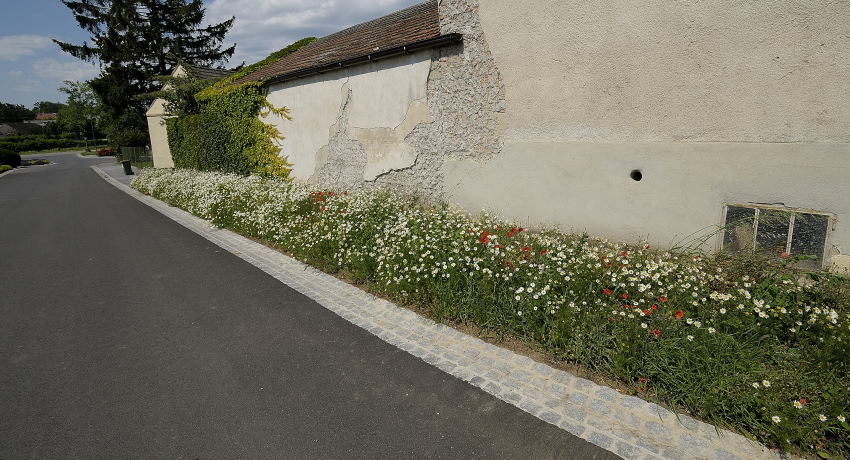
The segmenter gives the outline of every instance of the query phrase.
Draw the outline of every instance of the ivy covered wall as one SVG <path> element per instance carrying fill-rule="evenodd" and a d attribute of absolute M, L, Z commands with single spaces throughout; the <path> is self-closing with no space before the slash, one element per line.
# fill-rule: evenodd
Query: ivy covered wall
<path fill-rule="evenodd" d="M 266 98 L 267 91 L 262 81 L 233 85 L 234 81 L 247 74 L 272 63 L 284 56 L 312 43 L 315 39 L 311 37 L 299 41 L 274 53 L 262 61 L 244 68 L 238 72 L 198 92 L 194 97 L 198 106 L 189 113 L 167 120 L 168 139 L 175 167 L 280 177 L 288 178 L 291 166 L 281 154 L 279 143 L 283 138 L 279 130 L 274 126 L 263 122 L 261 118 L 272 113 L 288 119 L 289 115 L 286 107 L 274 107 Z"/>

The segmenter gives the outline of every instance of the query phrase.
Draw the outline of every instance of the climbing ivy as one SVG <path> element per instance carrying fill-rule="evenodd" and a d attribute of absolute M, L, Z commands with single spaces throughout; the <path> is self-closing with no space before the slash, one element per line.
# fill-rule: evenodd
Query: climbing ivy
<path fill-rule="evenodd" d="M 267 91 L 262 81 L 234 84 L 236 80 L 283 57 L 313 42 L 315 38 L 306 38 L 270 55 L 269 57 L 207 87 L 195 94 L 197 105 L 196 112 L 173 118 L 167 120 L 168 138 L 175 166 L 180 168 L 271 176 L 287 178 L 292 166 L 280 153 L 278 142 L 284 138 L 275 126 L 261 120 L 271 113 L 290 120 L 288 110 L 284 107 L 275 107 L 266 99 Z"/>

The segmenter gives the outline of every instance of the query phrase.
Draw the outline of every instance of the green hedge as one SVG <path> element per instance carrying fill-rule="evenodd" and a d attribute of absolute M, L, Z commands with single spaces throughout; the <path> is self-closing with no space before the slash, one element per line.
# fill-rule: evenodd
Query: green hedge
<path fill-rule="evenodd" d="M 204 102 L 201 107 L 201 113 L 167 120 L 169 142 L 176 167 L 210 171 L 220 171 L 240 174 L 261 173 L 268 175 L 286 175 L 273 173 L 289 166 L 278 155 L 279 149 L 268 135 L 274 129 L 263 123 L 258 117 L 266 100 L 263 88 L 256 85 L 245 85 L 222 93 Z"/>
<path fill-rule="evenodd" d="M 58 148 L 73 147 L 81 147 L 86 145 L 86 141 L 74 139 L 69 135 L 50 136 L 48 135 L 24 135 L 20 136 L 13 136 L 0 138 L 0 149 L 10 150 L 16 152 L 20 152 Z"/>

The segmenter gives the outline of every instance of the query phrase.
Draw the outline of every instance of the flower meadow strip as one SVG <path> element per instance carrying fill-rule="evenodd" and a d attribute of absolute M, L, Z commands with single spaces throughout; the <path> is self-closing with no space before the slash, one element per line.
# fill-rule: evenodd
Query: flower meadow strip
<path fill-rule="evenodd" d="M 279 180 L 186 170 L 144 170 L 132 187 L 231 230 L 272 243 L 302 260 L 331 273 L 338 272 L 400 302 L 422 305 L 438 318 L 463 321 L 536 341 L 556 356 L 620 379 L 638 394 L 653 396 L 717 424 L 725 425 L 776 447 L 850 455 L 848 364 L 850 353 L 850 310 L 847 281 L 826 274 L 804 279 L 792 272 L 742 264 L 724 264 L 721 258 L 653 250 L 647 245 L 625 245 L 599 239 L 548 231 L 530 231 L 487 214 L 474 217 L 445 204 L 426 203 L 417 197 L 374 191 L 351 193 L 319 190 Z"/>

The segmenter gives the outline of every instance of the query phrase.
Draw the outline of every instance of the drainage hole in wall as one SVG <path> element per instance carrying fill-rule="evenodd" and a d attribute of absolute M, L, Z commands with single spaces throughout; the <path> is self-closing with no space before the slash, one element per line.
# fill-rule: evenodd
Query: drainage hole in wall
<path fill-rule="evenodd" d="M 641 171 L 637 169 L 631 171 L 630 176 L 634 181 L 641 181 L 643 176 Z"/>

